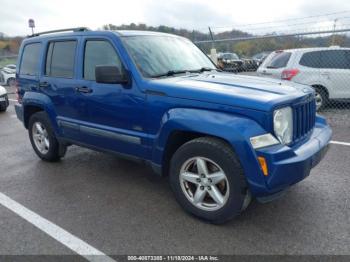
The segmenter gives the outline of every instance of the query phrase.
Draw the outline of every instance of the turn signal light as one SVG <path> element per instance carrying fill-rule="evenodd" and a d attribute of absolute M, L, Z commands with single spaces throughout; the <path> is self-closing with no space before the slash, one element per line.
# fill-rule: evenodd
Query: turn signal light
<path fill-rule="evenodd" d="M 258 160 L 261 168 L 263 172 L 264 176 L 268 176 L 268 170 L 266 161 L 264 157 L 258 157 Z"/>

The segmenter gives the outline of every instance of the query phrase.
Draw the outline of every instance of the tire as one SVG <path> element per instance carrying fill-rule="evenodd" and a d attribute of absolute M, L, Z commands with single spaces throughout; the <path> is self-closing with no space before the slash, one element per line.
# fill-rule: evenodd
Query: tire
<path fill-rule="evenodd" d="M 2 105 L 0 103 L 0 112 L 5 112 L 7 109 L 7 105 L 6 104 Z"/>
<path fill-rule="evenodd" d="M 324 109 L 328 104 L 328 97 L 327 93 L 323 88 L 315 87 L 314 88 L 315 92 L 316 106 L 316 111 L 320 111 Z"/>
<path fill-rule="evenodd" d="M 15 78 L 9 78 L 7 81 L 7 85 L 10 87 L 15 86 Z"/>
<path fill-rule="evenodd" d="M 61 156 L 63 156 L 60 149 L 60 145 L 58 141 L 55 136 L 50 120 L 48 116 L 45 112 L 42 111 L 35 113 L 30 117 L 28 126 L 28 130 L 30 141 L 35 152 L 41 159 L 45 161 L 54 162 L 60 160 Z M 34 134 L 41 135 L 38 141 Z M 48 142 L 48 146 L 44 143 L 46 138 Z M 43 132 L 38 131 L 40 130 L 37 125 L 39 125 Z M 43 141 L 40 144 L 39 141 Z M 42 147 L 38 146 L 42 144 Z"/>
<path fill-rule="evenodd" d="M 223 141 L 215 138 L 207 137 L 202 137 L 190 141 L 181 146 L 174 154 L 171 160 L 170 167 L 170 184 L 177 200 L 184 209 L 191 214 L 206 221 L 216 224 L 220 224 L 225 222 L 240 214 L 245 207 L 245 200 L 248 193 L 248 189 L 243 170 L 237 157 L 229 145 Z M 205 161 L 208 172 L 201 177 L 197 166 L 201 165 Z M 214 173 L 221 174 L 223 171 L 225 179 L 216 184 Z M 187 174 L 186 172 L 190 172 L 189 174 L 197 174 L 190 180 L 196 179 L 195 183 L 187 181 L 187 177 L 180 174 Z M 203 199 L 201 203 L 196 203 L 194 196 L 205 194 L 204 198 L 199 196 L 198 199 Z M 220 198 L 214 197 L 223 201 L 216 202 L 212 196 L 217 195 L 218 189 L 221 194 Z M 213 178 L 211 184 L 208 178 Z"/>

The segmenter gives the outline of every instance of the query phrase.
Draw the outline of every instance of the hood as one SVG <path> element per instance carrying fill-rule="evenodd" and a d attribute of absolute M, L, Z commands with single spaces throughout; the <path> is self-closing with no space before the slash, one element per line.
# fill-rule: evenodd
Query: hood
<path fill-rule="evenodd" d="M 240 75 L 236 75 L 231 73 L 217 72 L 213 73 L 209 73 L 195 74 L 156 80 L 151 81 L 153 87 L 165 93 L 169 96 L 200 101 L 228 105 L 236 107 L 246 108 L 264 111 L 270 111 L 277 106 L 290 104 L 296 101 L 308 96 L 313 93 L 313 89 L 307 86 L 291 82 L 274 79 Z"/>
<path fill-rule="evenodd" d="M 6 89 L 2 86 L 0 86 L 0 96 L 1 96 L 7 93 Z"/>

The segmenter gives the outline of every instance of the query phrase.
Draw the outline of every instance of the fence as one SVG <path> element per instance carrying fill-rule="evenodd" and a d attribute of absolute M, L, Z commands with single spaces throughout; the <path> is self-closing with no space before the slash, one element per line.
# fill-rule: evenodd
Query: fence
<path fill-rule="evenodd" d="M 322 30 L 296 31 L 281 30 L 283 31 L 266 34 L 245 33 L 238 30 L 204 33 L 193 31 L 191 39 L 208 55 L 214 47 L 218 55 L 218 64 L 224 70 L 234 73 L 250 75 L 261 77 L 272 77 L 309 85 L 316 90 L 319 113 L 326 115 L 329 120 L 337 122 L 350 128 L 350 28 L 334 28 Z M 4 67 L 10 64 L 16 64 L 17 55 L 10 54 L 5 56 L 0 56 L 0 84 L 4 85 L 12 83 L 8 81 L 14 74 L 4 72 Z M 295 51 L 290 49 L 300 49 Z"/>
<path fill-rule="evenodd" d="M 3 85 L 14 85 L 15 81 L 14 82 L 15 76 L 15 69 L 14 65 L 16 64 L 17 59 L 17 55 L 9 55 L 7 56 L 0 56 L 0 84 Z"/>
<path fill-rule="evenodd" d="M 336 27 L 325 30 L 313 30 L 301 32 L 295 32 L 273 33 L 261 35 L 255 35 L 236 30 L 214 33 L 210 29 L 210 34 L 198 34 L 194 36 L 194 41 L 202 50 L 208 54 L 216 48 L 217 58 L 217 64 L 225 71 L 241 74 L 246 74 L 261 77 L 270 77 L 308 85 L 314 88 L 316 92 L 316 102 L 318 111 L 325 114 L 336 111 L 344 117 L 344 115 L 350 116 L 350 28 L 334 28 Z M 229 37 L 233 35 L 237 35 L 234 37 Z M 348 124 L 350 120 L 347 117 Z"/>

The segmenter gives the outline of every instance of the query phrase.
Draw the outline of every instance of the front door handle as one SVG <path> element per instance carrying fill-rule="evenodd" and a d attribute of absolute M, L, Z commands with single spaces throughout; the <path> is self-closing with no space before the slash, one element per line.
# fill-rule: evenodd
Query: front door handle
<path fill-rule="evenodd" d="M 92 93 L 93 90 L 91 88 L 84 86 L 82 87 L 76 87 L 76 91 L 82 93 Z"/>

